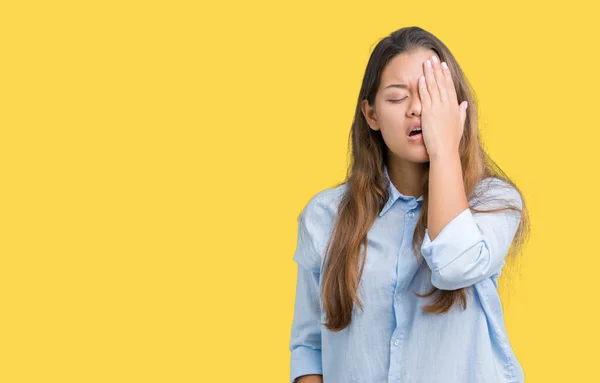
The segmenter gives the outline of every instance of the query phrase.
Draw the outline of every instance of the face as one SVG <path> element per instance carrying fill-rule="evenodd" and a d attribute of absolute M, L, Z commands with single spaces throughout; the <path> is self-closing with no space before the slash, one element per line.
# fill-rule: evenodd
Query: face
<path fill-rule="evenodd" d="M 409 137 L 407 131 L 412 123 L 421 120 L 421 102 L 418 90 L 418 80 L 420 76 L 424 75 L 423 64 L 435 54 L 432 50 L 421 49 L 410 53 L 403 53 L 391 59 L 382 73 L 379 88 L 377 92 L 374 107 L 368 104 L 367 100 L 363 100 L 362 111 L 371 129 L 380 131 L 391 155 L 397 157 L 396 160 L 418 163 L 429 162 L 429 157 L 424 144 L 422 138 L 416 140 Z"/>

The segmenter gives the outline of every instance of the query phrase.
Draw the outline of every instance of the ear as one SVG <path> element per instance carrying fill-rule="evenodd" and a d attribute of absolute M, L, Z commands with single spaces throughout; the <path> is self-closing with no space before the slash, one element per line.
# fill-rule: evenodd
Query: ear
<path fill-rule="evenodd" d="M 379 129 L 378 123 L 375 110 L 372 106 L 369 105 L 368 100 L 364 99 L 361 103 L 361 109 L 362 113 L 366 120 L 370 128 L 375 131 L 378 131 Z"/>

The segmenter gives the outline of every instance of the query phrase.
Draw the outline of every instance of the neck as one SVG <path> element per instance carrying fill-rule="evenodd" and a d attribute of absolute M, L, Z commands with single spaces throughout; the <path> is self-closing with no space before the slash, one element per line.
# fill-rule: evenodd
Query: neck
<path fill-rule="evenodd" d="M 428 163 L 417 163 L 404 160 L 395 159 L 393 160 L 389 159 L 387 167 L 389 176 L 391 181 L 399 192 L 406 196 L 414 196 L 416 199 L 423 195 L 423 178 L 428 168 Z"/>

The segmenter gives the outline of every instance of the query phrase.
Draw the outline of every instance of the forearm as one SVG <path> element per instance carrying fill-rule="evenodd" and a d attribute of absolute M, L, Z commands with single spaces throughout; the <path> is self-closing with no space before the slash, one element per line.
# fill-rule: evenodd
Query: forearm
<path fill-rule="evenodd" d="M 449 152 L 430 157 L 429 184 L 428 229 L 428 234 L 432 241 L 450 221 L 456 217 L 468 207 L 468 203 L 464 187 L 462 170 L 459 153 L 457 152 Z"/>
<path fill-rule="evenodd" d="M 295 383 L 323 383 L 323 379 L 322 375 L 305 375 L 296 379 Z"/>

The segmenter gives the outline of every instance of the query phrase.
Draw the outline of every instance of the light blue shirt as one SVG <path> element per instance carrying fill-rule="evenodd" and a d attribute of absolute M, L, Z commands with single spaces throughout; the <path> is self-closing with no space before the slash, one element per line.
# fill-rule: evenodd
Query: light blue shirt
<path fill-rule="evenodd" d="M 297 284 L 290 344 L 291 356 L 291 381 L 305 374 L 323 374 L 324 383 L 377 383 L 381 382 L 416 383 L 465 383 L 524 382 L 524 372 L 513 351 L 505 329 L 502 305 L 497 290 L 497 280 L 519 223 L 520 213 L 509 209 L 498 213 L 473 213 L 468 207 L 446 225 L 432 242 L 427 229 L 418 261 L 411 249 L 413 232 L 422 206 L 423 197 L 404 196 L 389 182 L 389 199 L 368 233 L 367 257 L 358 292 L 364 307 L 364 313 L 355 304 L 350 325 L 338 333 L 330 331 L 322 324 L 326 318 L 322 308 L 320 272 L 326 243 L 331 233 L 338 206 L 347 184 L 323 190 L 310 199 L 298 218 L 298 241 L 293 260 L 298 264 Z M 438 315 L 425 313 L 420 307 L 432 302 L 435 297 L 419 298 L 412 291 L 422 294 L 430 291 L 434 286 L 444 290 L 453 290 L 473 285 L 467 290 L 467 307 L 465 311 L 458 301 L 447 314 Z M 522 202 L 516 189 L 496 178 L 487 178 L 476 187 L 484 187 L 486 197 L 510 198 L 521 208 Z M 503 205 L 489 201 L 475 206 L 483 211 Z M 385 175 L 390 181 L 386 166 Z"/>

